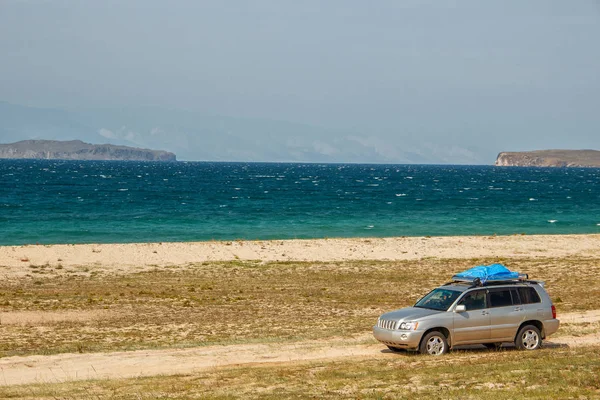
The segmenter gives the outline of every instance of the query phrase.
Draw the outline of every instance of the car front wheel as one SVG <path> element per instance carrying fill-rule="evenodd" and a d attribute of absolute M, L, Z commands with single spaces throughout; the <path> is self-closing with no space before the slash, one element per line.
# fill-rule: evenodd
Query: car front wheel
<path fill-rule="evenodd" d="M 515 343 L 516 347 L 520 350 L 535 350 L 541 347 L 542 341 L 540 330 L 535 326 L 531 325 L 527 325 L 520 329 L 517 335 Z"/>
<path fill-rule="evenodd" d="M 421 344 L 419 349 L 421 354 L 425 354 L 438 356 L 444 354 L 448 351 L 448 345 L 447 340 L 444 334 L 438 331 L 432 331 L 423 337 Z"/>

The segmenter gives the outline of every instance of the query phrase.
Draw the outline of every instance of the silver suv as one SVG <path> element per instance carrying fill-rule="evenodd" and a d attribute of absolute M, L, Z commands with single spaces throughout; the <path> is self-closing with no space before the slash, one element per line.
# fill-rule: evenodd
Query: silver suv
<path fill-rule="evenodd" d="M 424 354 L 441 355 L 447 352 L 450 348 L 461 345 L 482 344 L 489 348 L 497 348 L 506 342 L 513 342 L 519 350 L 532 350 L 540 348 L 543 339 L 557 331 L 560 322 L 556 317 L 556 310 L 544 288 L 544 282 L 529 280 L 490 282 L 485 284 L 469 282 L 451 282 L 437 288 L 427 294 L 412 307 L 408 307 L 383 314 L 373 328 L 374 337 L 394 351 L 404 350 L 415 350 Z"/>

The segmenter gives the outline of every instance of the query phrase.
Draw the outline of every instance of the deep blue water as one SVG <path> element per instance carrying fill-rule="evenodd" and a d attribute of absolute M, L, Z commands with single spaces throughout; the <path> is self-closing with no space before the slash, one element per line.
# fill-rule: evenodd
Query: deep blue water
<path fill-rule="evenodd" d="M 439 235 L 600 233 L 600 169 L 503 168 L 486 166 L 359 165 L 180 162 L 176 163 L 128 162 L 86 162 L 43 160 L 0 160 L 0 244 L 180 241 L 251 239 Z"/>

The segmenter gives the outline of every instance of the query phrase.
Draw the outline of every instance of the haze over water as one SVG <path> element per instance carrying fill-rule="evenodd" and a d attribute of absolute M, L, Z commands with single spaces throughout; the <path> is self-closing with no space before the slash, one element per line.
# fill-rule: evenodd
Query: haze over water
<path fill-rule="evenodd" d="M 391 236 L 600 233 L 600 169 L 501 168 L 488 166 L 465 166 L 226 163 L 181 162 L 175 163 L 123 162 L 87 162 L 40 160 L 0 160 L 0 245 L 31 244 L 141 242 L 344 237 L 387 237 Z"/>

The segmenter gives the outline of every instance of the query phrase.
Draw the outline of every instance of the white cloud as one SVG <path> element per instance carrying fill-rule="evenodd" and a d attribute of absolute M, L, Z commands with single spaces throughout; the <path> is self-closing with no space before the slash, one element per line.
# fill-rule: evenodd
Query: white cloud
<path fill-rule="evenodd" d="M 387 140 L 372 136 L 367 137 L 349 136 L 346 139 L 357 143 L 367 148 L 371 149 L 385 160 L 390 161 L 404 161 L 403 153 L 399 150 Z"/>
<path fill-rule="evenodd" d="M 316 142 L 313 142 L 313 149 L 318 153 L 329 156 L 334 155 L 338 153 L 338 150 L 334 147 L 326 143 L 318 141 L 314 141 Z"/>
<path fill-rule="evenodd" d="M 150 132 L 151 137 L 152 136 L 156 136 L 165 133 L 162 129 L 158 127 L 154 127 Z"/>
<path fill-rule="evenodd" d="M 105 128 L 102 128 L 98 130 L 98 133 L 102 136 L 109 139 L 116 139 L 117 137 L 115 133 Z"/>
<path fill-rule="evenodd" d="M 98 134 L 108 139 L 117 140 L 124 140 L 129 142 L 132 144 L 140 146 L 145 144 L 143 136 L 136 132 L 130 129 L 126 126 L 122 126 L 115 131 L 104 128 L 98 129 Z"/>

